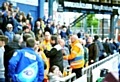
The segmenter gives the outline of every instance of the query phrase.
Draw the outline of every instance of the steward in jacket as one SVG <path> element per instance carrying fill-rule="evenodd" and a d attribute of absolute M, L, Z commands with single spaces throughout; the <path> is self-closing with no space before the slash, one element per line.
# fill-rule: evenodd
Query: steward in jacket
<path fill-rule="evenodd" d="M 10 81 L 12 78 L 12 82 L 42 82 L 44 78 L 44 67 L 42 59 L 40 58 L 38 54 L 36 54 L 35 50 L 34 52 L 35 43 L 35 39 L 31 38 L 28 38 L 26 42 L 27 47 L 20 50 L 15 51 L 15 53 L 14 53 L 12 58 L 10 59 L 8 67 L 8 76 L 10 77 Z"/>
<path fill-rule="evenodd" d="M 72 35 L 71 38 L 71 44 L 72 42 L 71 47 L 71 54 L 67 56 L 62 57 L 67 60 L 67 59 L 70 60 L 70 67 L 72 68 L 72 72 L 75 72 L 76 74 L 77 79 L 78 78 L 82 75 L 81 72 L 81 71 L 84 66 L 84 50 L 82 46 L 79 42 L 77 35 Z"/>

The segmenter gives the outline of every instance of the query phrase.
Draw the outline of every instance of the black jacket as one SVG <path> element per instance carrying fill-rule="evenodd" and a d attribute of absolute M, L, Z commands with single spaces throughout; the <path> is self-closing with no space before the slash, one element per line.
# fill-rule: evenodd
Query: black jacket
<path fill-rule="evenodd" d="M 112 54 L 112 51 L 110 47 L 109 43 L 106 42 L 104 43 L 103 44 L 105 51 L 108 55 Z"/>
<path fill-rule="evenodd" d="M 48 31 L 50 34 L 52 33 L 50 28 L 47 26 L 44 28 L 44 32 Z"/>
<path fill-rule="evenodd" d="M 96 43 L 92 43 L 88 48 L 89 53 L 89 62 L 91 65 L 91 62 L 90 61 L 93 60 L 96 62 L 97 62 L 96 59 L 97 59 L 99 55 L 98 56 L 99 51 L 98 46 Z"/>
<path fill-rule="evenodd" d="M 44 50 L 45 55 L 49 58 L 50 58 L 50 68 L 54 65 L 58 66 L 61 72 L 63 72 L 63 60 L 62 47 L 61 49 L 60 45 L 55 45 L 50 51 L 46 50 Z"/>
<path fill-rule="evenodd" d="M 4 60 L 5 74 L 6 82 L 8 82 L 8 76 L 7 78 L 8 71 L 8 67 L 9 61 L 13 55 L 13 52 L 14 54 L 15 50 L 20 49 L 22 48 L 18 45 L 18 42 L 10 42 L 6 45 L 5 46 L 5 51 L 4 56 Z"/>

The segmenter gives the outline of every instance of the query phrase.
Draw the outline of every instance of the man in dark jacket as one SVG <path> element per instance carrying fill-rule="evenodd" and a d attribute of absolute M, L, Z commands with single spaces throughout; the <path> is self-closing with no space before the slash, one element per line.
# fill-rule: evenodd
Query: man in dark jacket
<path fill-rule="evenodd" d="M 51 28 L 50 30 L 51 25 L 49 24 L 44 28 L 44 32 L 48 31 L 51 35 Z"/>
<path fill-rule="evenodd" d="M 103 44 L 99 41 L 99 36 L 95 35 L 94 37 L 94 41 L 98 46 L 99 56 L 99 60 L 103 59 L 104 58 L 103 54 L 104 50 Z"/>
<path fill-rule="evenodd" d="M 108 55 L 112 54 L 112 50 L 110 46 L 109 39 L 107 39 L 106 39 L 104 44 L 103 42 L 103 44 L 105 51 L 107 54 Z"/>
<path fill-rule="evenodd" d="M 61 72 L 63 72 L 63 60 L 62 47 L 58 44 L 57 39 L 57 37 L 53 35 L 51 38 L 51 41 L 50 41 L 53 48 L 49 51 L 45 49 L 44 52 L 47 57 L 50 58 L 50 70 L 52 66 L 55 65 L 59 67 Z"/>
<path fill-rule="evenodd" d="M 99 56 L 98 52 L 99 54 L 98 45 L 97 44 L 93 42 L 92 37 L 89 37 L 88 39 L 89 47 L 88 45 L 89 57 L 89 65 L 94 63 L 98 61 L 99 60 Z"/>
<path fill-rule="evenodd" d="M 20 38 L 21 38 L 19 34 L 16 34 L 13 39 L 13 42 L 9 42 L 9 43 L 5 45 L 5 51 L 4 56 L 4 60 L 5 74 L 5 78 L 6 82 L 8 82 L 8 76 L 7 78 L 8 70 L 8 66 L 10 58 L 14 55 L 13 54 L 15 51 L 16 50 L 21 48 L 19 44 Z"/>

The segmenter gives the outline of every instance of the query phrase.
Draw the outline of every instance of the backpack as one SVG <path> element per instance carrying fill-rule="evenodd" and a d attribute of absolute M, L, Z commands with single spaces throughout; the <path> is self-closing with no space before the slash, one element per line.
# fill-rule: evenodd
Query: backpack
<path fill-rule="evenodd" d="M 105 77 L 108 73 L 108 69 L 101 69 L 100 75 L 100 79 L 99 77 L 96 82 L 104 82 L 102 81 L 106 78 Z"/>

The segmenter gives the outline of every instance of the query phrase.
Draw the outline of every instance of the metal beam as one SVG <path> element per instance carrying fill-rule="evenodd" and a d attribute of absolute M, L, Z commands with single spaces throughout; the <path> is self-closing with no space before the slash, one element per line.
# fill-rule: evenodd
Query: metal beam
<path fill-rule="evenodd" d="M 102 40 L 104 40 L 104 17 L 102 20 Z"/>
<path fill-rule="evenodd" d="M 44 4 L 45 0 L 38 0 L 39 5 L 38 8 L 39 13 L 39 17 L 42 18 L 44 17 Z"/>
<path fill-rule="evenodd" d="M 119 19 L 119 15 L 118 14 L 116 19 L 115 17 L 114 24 L 114 28 L 115 28 L 117 23 Z"/>
<path fill-rule="evenodd" d="M 114 37 L 114 28 L 115 30 L 114 25 L 114 15 L 111 15 L 110 22 L 110 39 L 113 39 Z"/>
<path fill-rule="evenodd" d="M 51 15 L 53 19 L 53 0 L 48 0 L 48 8 L 49 10 L 48 14 L 50 17 Z"/>

